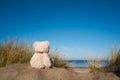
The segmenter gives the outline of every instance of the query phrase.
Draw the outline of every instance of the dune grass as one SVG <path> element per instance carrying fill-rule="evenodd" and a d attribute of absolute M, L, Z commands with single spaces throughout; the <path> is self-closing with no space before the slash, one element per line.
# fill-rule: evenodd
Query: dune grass
<path fill-rule="evenodd" d="M 110 71 L 116 73 L 120 73 L 120 49 L 112 49 L 111 52 L 111 54 L 107 61 L 107 64 L 106 65 L 101 67 L 100 62 L 101 61 L 96 59 L 92 60 L 88 60 L 88 69 L 89 67 L 90 72 L 94 72 L 99 70 L 100 72 L 100 70 L 105 71 Z"/>
<path fill-rule="evenodd" d="M 97 59 L 90 59 L 92 60 L 88 60 L 88 64 L 89 72 L 91 72 L 102 71 L 103 69 L 101 66 L 101 60 Z"/>
<path fill-rule="evenodd" d="M 49 56 L 53 59 L 54 62 L 54 66 L 59 68 L 60 67 L 67 68 L 71 66 L 66 62 L 65 62 L 61 56 L 59 54 L 60 52 L 56 50 L 54 51 L 49 52 Z"/>
<path fill-rule="evenodd" d="M 28 63 L 30 61 L 32 54 L 32 49 L 28 46 L 22 43 L 16 42 L 18 41 L 10 40 L 4 43 L 2 42 L 0 42 L 0 67 L 1 67 L 15 63 Z"/>
<path fill-rule="evenodd" d="M 16 40 L 7 40 L 9 41 L 3 42 L 1 40 L 0 45 L 0 67 L 1 67 L 12 64 L 19 63 L 23 63 L 21 64 L 25 63 L 29 63 L 31 58 L 34 53 L 34 51 L 33 47 L 25 43 L 20 42 Z M 60 53 L 57 51 L 51 51 L 53 52 L 49 52 L 50 57 L 54 60 L 54 67 L 62 67 L 66 68 L 67 67 L 67 63 L 61 59 L 63 58 L 59 56 L 61 55 L 57 55 Z"/>
<path fill-rule="evenodd" d="M 120 73 L 120 49 L 112 49 L 111 51 L 111 55 L 108 60 L 108 65 L 106 67 L 107 70 L 117 73 Z"/>

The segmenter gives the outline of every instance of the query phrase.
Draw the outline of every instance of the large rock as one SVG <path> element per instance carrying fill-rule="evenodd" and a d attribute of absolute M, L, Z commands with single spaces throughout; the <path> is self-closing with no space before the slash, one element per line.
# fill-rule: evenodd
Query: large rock
<path fill-rule="evenodd" d="M 29 64 L 15 64 L 13 65 L 12 65 L 0 68 L 0 80 L 79 80 L 78 74 L 71 70 L 66 69 L 62 68 L 45 69 L 35 69 L 31 68 Z"/>

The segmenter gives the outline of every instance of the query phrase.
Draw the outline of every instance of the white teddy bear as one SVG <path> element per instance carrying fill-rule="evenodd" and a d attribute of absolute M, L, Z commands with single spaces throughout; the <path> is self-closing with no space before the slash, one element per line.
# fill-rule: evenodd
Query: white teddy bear
<path fill-rule="evenodd" d="M 52 64 L 50 57 L 48 56 L 49 48 L 49 42 L 47 41 L 40 42 L 36 41 L 35 43 L 34 41 L 33 47 L 35 48 L 35 52 L 30 61 L 31 68 L 32 67 L 38 69 L 49 68 L 53 65 Z"/>

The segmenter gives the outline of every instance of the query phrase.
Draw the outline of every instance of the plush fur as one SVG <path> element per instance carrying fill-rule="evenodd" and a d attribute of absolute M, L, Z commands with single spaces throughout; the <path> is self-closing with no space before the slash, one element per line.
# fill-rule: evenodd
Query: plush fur
<path fill-rule="evenodd" d="M 49 42 L 47 41 L 40 42 L 36 41 L 35 43 L 34 41 L 33 47 L 35 48 L 35 52 L 30 61 L 31 68 L 32 67 L 38 69 L 46 68 L 50 68 L 52 65 L 50 58 L 48 55 L 49 47 Z"/>

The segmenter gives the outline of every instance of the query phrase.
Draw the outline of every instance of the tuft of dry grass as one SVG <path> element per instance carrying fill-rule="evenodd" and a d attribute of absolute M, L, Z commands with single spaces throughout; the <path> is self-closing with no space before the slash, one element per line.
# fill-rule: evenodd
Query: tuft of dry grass
<path fill-rule="evenodd" d="M 102 71 L 103 69 L 101 66 L 101 60 L 97 59 L 90 59 L 92 60 L 88 60 L 88 67 L 90 72 Z"/>
<path fill-rule="evenodd" d="M 116 73 L 116 72 L 119 73 L 120 73 L 120 49 L 112 49 L 111 51 L 111 55 L 108 60 L 108 65 L 106 67 L 108 70 Z"/>
<path fill-rule="evenodd" d="M 59 67 L 57 68 L 61 67 L 66 68 L 70 67 L 67 62 L 65 62 L 61 56 L 59 54 L 60 52 L 56 50 L 54 51 L 49 52 L 49 56 L 53 59 L 54 63 L 54 67 Z"/>
<path fill-rule="evenodd" d="M 32 49 L 26 45 L 22 43 L 20 43 L 14 40 L 10 40 L 4 43 L 2 42 L 0 42 L 0 67 L 1 67 L 15 63 L 28 63 L 31 58 L 32 54 Z"/>

